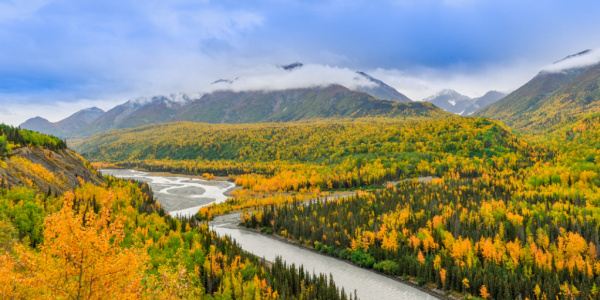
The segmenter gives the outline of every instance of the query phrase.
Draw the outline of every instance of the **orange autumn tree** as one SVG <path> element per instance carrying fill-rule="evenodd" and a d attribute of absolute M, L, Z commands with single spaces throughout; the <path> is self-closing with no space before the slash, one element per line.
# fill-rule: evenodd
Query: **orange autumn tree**
<path fill-rule="evenodd" d="M 137 299 L 143 296 L 142 280 L 145 276 L 149 259 L 143 249 L 131 248 L 120 248 L 119 243 L 124 239 L 124 216 L 111 217 L 112 195 L 103 200 L 101 213 L 97 214 L 91 209 L 78 212 L 73 211 L 73 193 L 68 193 L 65 197 L 63 208 L 58 212 L 47 217 L 45 223 L 44 242 L 38 253 L 18 246 L 16 262 L 23 271 L 23 278 L 27 278 L 27 288 L 41 298 L 96 299 L 118 298 L 123 299 Z"/>

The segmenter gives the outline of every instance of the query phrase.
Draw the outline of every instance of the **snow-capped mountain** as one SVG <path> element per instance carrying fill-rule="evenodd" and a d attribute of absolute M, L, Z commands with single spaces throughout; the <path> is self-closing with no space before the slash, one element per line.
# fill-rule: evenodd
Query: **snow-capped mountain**
<path fill-rule="evenodd" d="M 422 100 L 431 103 L 447 111 L 460 115 L 468 115 L 503 98 L 503 97 L 507 95 L 500 92 L 494 91 L 487 92 L 483 97 L 471 98 L 465 95 L 463 95 L 453 90 L 445 89 L 436 94 Z"/>
<path fill-rule="evenodd" d="M 441 91 L 436 94 L 422 100 L 431 103 L 449 112 L 461 115 L 465 112 L 466 108 L 472 103 L 472 99 L 453 90 L 447 89 Z"/>

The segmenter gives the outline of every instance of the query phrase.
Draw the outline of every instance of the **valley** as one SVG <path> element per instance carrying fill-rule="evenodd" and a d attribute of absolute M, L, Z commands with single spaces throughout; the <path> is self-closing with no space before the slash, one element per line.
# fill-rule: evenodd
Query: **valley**
<path fill-rule="evenodd" d="M 124 60 L 106 57 L 96 63 L 116 69 L 100 76 L 91 69 L 72 71 L 98 53 L 85 52 L 61 66 L 61 77 L 49 78 L 21 79 L 27 71 L 2 75 L 0 118 L 14 125 L 0 124 L 0 299 L 148 299 L 271 300 L 444 299 L 559 300 L 600 299 L 600 50 L 585 50 L 553 62 L 538 51 L 524 63 L 514 49 L 483 50 L 486 35 L 501 39 L 502 35 L 476 33 L 478 46 L 461 44 L 469 35 L 451 38 L 450 25 L 438 47 L 418 47 L 390 34 L 400 29 L 363 26 L 378 19 L 397 20 L 381 13 L 352 20 L 355 35 L 385 33 L 387 42 L 371 44 L 363 60 L 319 48 L 286 50 L 285 55 L 261 56 L 304 37 L 286 29 L 286 37 L 271 45 L 251 32 L 272 24 L 272 15 L 220 11 L 230 3 L 198 15 L 160 14 L 161 4 L 150 3 L 142 31 L 107 22 L 99 27 L 108 37 L 118 31 L 121 40 L 144 43 L 143 49 L 125 54 L 136 66 L 117 71 Z M 333 18 L 337 9 L 374 11 L 379 5 L 337 3 L 331 14 L 310 22 Z M 433 3 L 442 15 L 476 4 L 471 1 Z M 161 36 L 170 36 L 168 46 L 150 43 L 147 30 L 162 30 Z M 51 65 L 65 54 L 52 48 L 53 57 L 34 61 L 35 68 Z M 175 43 L 180 37 L 197 35 L 196 28 L 222 27 L 204 32 L 204 39 Z M 254 61 L 231 53 L 258 43 Z M 102 56 L 123 45 L 103 36 Z M 211 1 L 194 4 L 177 2 L 185 10 L 214 5 Z M 170 46 L 194 48 L 187 53 L 168 55 Z M 479 28 L 497 18 L 476 19 L 468 27 Z M 0 27 L 27 18 L 26 11 L 13 20 L 0 19 Z M 432 36 L 440 29 L 419 35 L 433 45 L 439 41 Z M 299 54 L 299 60 L 290 64 L 271 63 Z M 39 38 L 22 42 L 32 47 L 47 40 Z M 313 37 L 331 29 L 320 28 L 304 35 Z M 475 56 L 476 65 L 462 61 L 466 54 Z M 394 3 L 410 11 L 417 3 Z M 556 56 L 557 44 L 542 46 Z M 443 22 L 444 18 L 427 16 L 428 23 Z M 424 27 L 413 20 L 405 30 Z M 69 22 L 69 31 L 87 29 Z M 496 27 L 527 27 L 517 22 Z M 147 57 L 144 51 L 159 51 L 161 55 Z M 392 40 L 403 46 L 387 50 Z M 217 51 L 198 57 L 207 47 Z M 539 11 L 537 7 L 527 13 L 532 19 Z M 327 38 L 329 46 L 343 40 Z M 299 13 L 290 19 L 309 20 Z M 301 3 L 285 3 L 298 10 Z M 409 60 L 397 58 L 414 52 Z M 132 7 L 124 16 L 141 9 Z M 247 35 L 254 38 L 238 44 Z"/>

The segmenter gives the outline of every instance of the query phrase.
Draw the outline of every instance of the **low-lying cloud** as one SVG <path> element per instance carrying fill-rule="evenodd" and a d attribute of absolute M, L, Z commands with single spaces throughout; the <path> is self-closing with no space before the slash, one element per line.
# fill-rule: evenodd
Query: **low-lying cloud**
<path fill-rule="evenodd" d="M 551 65 L 544 67 L 542 71 L 554 73 L 565 71 L 570 69 L 581 68 L 593 65 L 600 63 L 600 52 L 599 48 L 594 50 L 591 50 L 585 53 L 569 57 L 565 59 L 559 61 Z"/>
<path fill-rule="evenodd" d="M 358 74 L 354 71 L 347 68 L 339 68 L 326 65 L 309 64 L 292 70 L 285 70 L 281 67 L 273 65 L 264 66 L 254 69 L 242 71 L 236 78 L 227 78 L 232 83 L 224 82 L 216 83 L 206 87 L 205 92 L 211 92 L 216 90 L 249 91 L 254 91 L 259 90 L 268 91 L 314 87 L 327 86 L 333 84 L 338 84 L 351 89 L 355 89 L 362 86 L 367 87 L 374 87 L 375 83 Z"/>

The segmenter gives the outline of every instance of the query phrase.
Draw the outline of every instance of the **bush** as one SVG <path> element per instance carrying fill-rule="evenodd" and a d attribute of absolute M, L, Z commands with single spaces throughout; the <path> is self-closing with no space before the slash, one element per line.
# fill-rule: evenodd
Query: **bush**
<path fill-rule="evenodd" d="M 395 275 L 399 273 L 399 266 L 396 262 L 388 260 L 385 260 L 374 264 L 373 268 L 376 270 L 383 272 L 390 275 Z"/>
<path fill-rule="evenodd" d="M 261 228 L 261 232 L 263 232 L 267 234 L 273 234 L 273 230 L 271 228 L 264 226 Z"/>
<path fill-rule="evenodd" d="M 356 251 L 352 251 L 350 257 L 352 261 L 360 266 L 371 268 L 374 264 L 375 263 L 375 259 L 368 254 L 358 250 Z"/>

